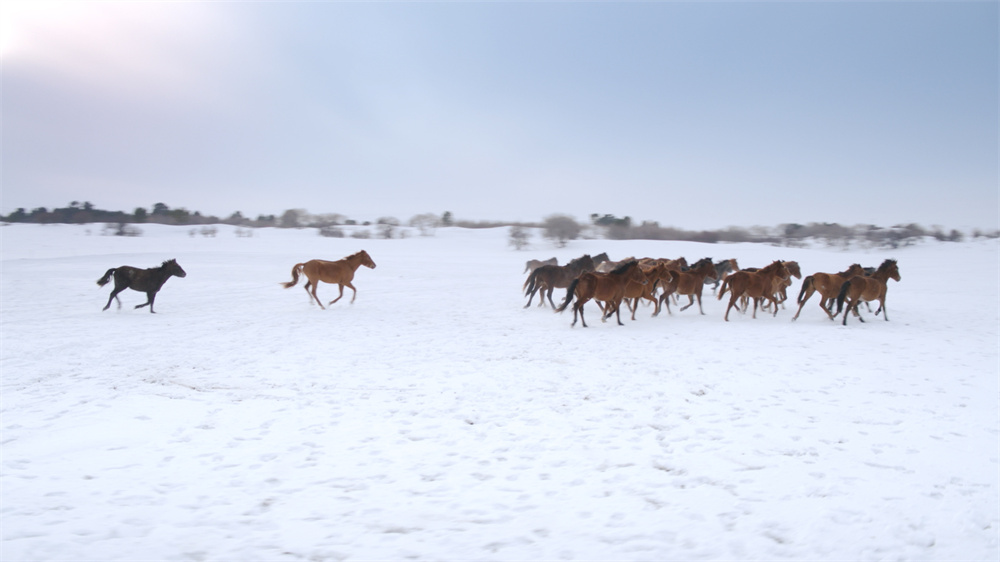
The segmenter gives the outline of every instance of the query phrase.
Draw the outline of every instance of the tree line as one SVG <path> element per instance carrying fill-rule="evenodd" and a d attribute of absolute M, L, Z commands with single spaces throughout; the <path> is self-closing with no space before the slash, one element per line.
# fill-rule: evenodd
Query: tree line
<path fill-rule="evenodd" d="M 924 237 L 932 237 L 940 241 L 959 242 L 967 235 L 955 229 L 946 230 L 939 226 L 928 228 L 913 223 L 890 226 L 864 225 L 845 226 L 835 223 L 782 224 L 775 227 L 731 227 L 713 230 L 687 230 L 669 226 L 661 226 L 655 221 L 636 222 L 630 216 L 619 217 L 609 214 L 590 214 L 588 223 L 582 223 L 570 216 L 561 214 L 550 215 L 541 222 L 477 221 L 457 220 L 448 210 L 441 214 L 427 213 L 412 216 L 406 224 L 426 237 L 439 227 L 488 228 L 510 227 L 510 244 L 519 250 L 530 244 L 531 229 L 540 229 L 543 237 L 560 246 L 580 237 L 626 240 L 636 239 L 690 241 L 708 243 L 735 242 L 751 242 L 790 246 L 803 245 L 807 240 L 823 242 L 831 246 L 860 244 L 893 248 L 911 244 Z M 130 232 L 126 225 L 148 223 L 174 225 L 201 225 L 226 224 L 244 227 L 315 228 L 324 236 L 345 236 L 342 226 L 374 226 L 380 239 L 398 237 L 403 222 L 394 217 L 381 217 L 374 221 L 357 221 L 338 213 L 312 214 L 303 209 L 289 209 L 278 215 L 259 215 L 255 218 L 246 217 L 238 210 L 225 218 L 193 212 L 183 208 L 172 208 L 162 202 L 154 204 L 151 209 L 137 208 L 131 213 L 98 209 L 90 202 L 73 201 L 66 207 L 50 209 L 40 207 L 29 211 L 21 207 L 0 219 L 8 223 L 69 224 L 106 223 L 117 225 L 116 233 Z M 974 238 L 985 237 L 1000 238 L 1000 231 L 985 232 L 977 229 L 969 234 Z"/>

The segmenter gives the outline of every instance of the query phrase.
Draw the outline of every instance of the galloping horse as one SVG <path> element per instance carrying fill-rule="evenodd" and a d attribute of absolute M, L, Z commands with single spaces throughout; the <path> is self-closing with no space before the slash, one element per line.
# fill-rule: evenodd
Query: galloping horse
<path fill-rule="evenodd" d="M 740 270 L 726 277 L 718 294 L 718 299 L 721 300 L 728 289 L 731 293 L 731 297 L 725 313 L 724 319 L 728 322 L 728 313 L 741 297 L 746 296 L 754 300 L 753 319 L 755 317 L 759 302 L 763 299 L 770 300 L 774 308 L 775 317 L 778 311 L 777 300 L 774 293 L 774 284 L 776 279 L 788 279 L 789 272 L 783 261 L 778 260 L 755 272 Z"/>
<path fill-rule="evenodd" d="M 532 259 L 527 261 L 526 264 L 525 269 L 523 273 L 528 273 L 544 265 L 558 265 L 558 261 L 556 257 L 554 257 L 547 260 L 542 260 Z"/>
<path fill-rule="evenodd" d="M 102 310 L 107 310 L 113 300 L 117 300 L 119 310 L 121 307 L 121 302 L 117 295 L 127 288 L 146 293 L 148 302 L 134 307 L 138 309 L 148 305 L 151 313 L 154 313 L 153 306 L 156 294 L 170 276 L 185 277 L 186 273 L 174 258 L 163 262 L 161 266 L 156 268 L 141 269 L 129 266 L 124 266 L 109 269 L 97 282 L 98 286 L 104 287 L 114 275 L 115 286 L 106 305 Z"/>
<path fill-rule="evenodd" d="M 875 311 L 876 316 L 881 312 L 885 320 L 888 321 L 887 312 L 885 308 L 885 303 L 887 288 L 887 280 L 891 278 L 899 282 L 901 278 L 896 260 L 886 259 L 875 272 L 869 276 L 859 275 L 845 281 L 837 298 L 837 315 L 841 312 L 845 301 L 849 302 L 843 316 L 843 325 L 846 326 L 848 315 L 851 311 L 861 322 L 865 322 L 858 309 L 859 303 L 878 300 L 880 307 Z"/>
<path fill-rule="evenodd" d="M 578 314 L 583 326 L 587 327 L 583 314 L 583 306 L 589 300 L 593 299 L 605 302 L 604 313 L 601 320 L 607 319 L 613 313 L 617 315 L 618 326 L 624 325 L 620 318 L 620 304 L 623 299 L 626 285 L 631 281 L 642 284 L 647 283 L 646 278 L 639 268 L 638 262 L 633 260 L 622 265 L 608 273 L 587 272 L 572 281 L 568 289 L 566 299 L 555 311 L 563 312 L 575 296 L 576 301 L 573 307 L 574 313 L 574 319 L 571 326 L 575 326 Z"/>
<path fill-rule="evenodd" d="M 864 270 L 860 264 L 854 263 L 846 270 L 837 274 L 816 273 L 804 279 L 797 300 L 799 307 L 792 320 L 796 320 L 808 299 L 816 292 L 820 292 L 820 306 L 832 321 L 836 318 L 831 312 L 834 302 L 846 280 L 855 276 L 864 275 Z"/>
<path fill-rule="evenodd" d="M 584 255 L 563 266 L 553 265 L 544 265 L 534 270 L 526 280 L 522 288 L 530 298 L 524 308 L 529 307 L 536 292 L 541 291 L 539 306 L 544 306 L 546 295 L 553 309 L 557 308 L 552 299 L 552 293 L 555 288 L 565 288 L 582 273 L 594 270 L 595 264 L 590 255 Z"/>
<path fill-rule="evenodd" d="M 655 306 L 653 316 L 657 316 L 660 311 L 660 305 L 655 293 L 657 285 L 669 283 L 673 280 L 673 272 L 666 263 L 662 262 L 651 265 L 644 265 L 641 260 L 639 266 L 646 279 L 646 284 L 631 281 L 626 285 L 624 298 L 631 311 L 631 318 L 634 322 L 640 299 L 649 300 Z"/>
<path fill-rule="evenodd" d="M 712 283 L 713 294 L 717 290 L 720 282 L 725 276 L 740 269 L 735 258 L 731 258 L 729 259 L 720 261 L 715 264 L 716 275 L 711 282 L 708 277 L 704 282 L 706 285 Z"/>
<path fill-rule="evenodd" d="M 350 288 L 353 292 L 351 303 L 356 299 L 356 289 L 351 283 L 357 269 L 362 265 L 374 270 L 376 265 L 372 259 L 366 251 L 362 250 L 338 261 L 313 260 L 296 264 L 291 271 L 292 281 L 282 283 L 285 289 L 295 286 L 299 278 L 300 271 L 304 273 L 308 280 L 303 287 L 310 296 L 310 303 L 314 300 L 321 308 L 325 309 L 316 294 L 318 283 L 323 282 L 339 285 L 339 297 L 329 302 L 330 306 L 342 298 L 345 286 Z"/>
<path fill-rule="evenodd" d="M 702 304 L 702 291 L 707 278 L 717 275 L 715 266 L 710 258 L 704 258 L 693 264 L 688 270 L 674 269 L 673 278 L 670 282 L 663 284 L 664 292 L 659 299 L 659 304 L 666 302 L 668 313 L 670 313 L 670 303 L 669 299 L 672 294 L 687 295 L 689 299 L 689 303 L 678 310 L 685 310 L 694 304 L 696 296 L 701 314 L 704 315 Z"/>

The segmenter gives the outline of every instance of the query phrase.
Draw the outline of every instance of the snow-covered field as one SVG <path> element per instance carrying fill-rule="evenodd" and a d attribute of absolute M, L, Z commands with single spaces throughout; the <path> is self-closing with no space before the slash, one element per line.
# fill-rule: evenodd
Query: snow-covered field
<path fill-rule="evenodd" d="M 101 237 L 99 226 L 10 225 L 0 228 L 2 239 L 2 461 L 0 506 L 1 560 L 659 560 L 680 559 L 997 560 L 1000 555 L 1000 419 L 998 415 L 1000 263 L 997 240 L 923 244 L 894 251 L 579 239 L 558 250 L 536 236 L 529 251 L 510 250 L 506 230 L 439 229 L 435 236 L 390 240 L 332 239 L 308 230 L 261 229 L 248 239 L 223 226 L 216 237 L 189 236 L 190 228 L 144 225 L 141 238 Z M 607 251 L 614 260 L 628 256 L 737 258 L 742 266 L 762 266 L 775 259 L 798 260 L 805 275 L 898 258 L 902 279 L 888 290 L 889 323 L 863 310 L 868 322 L 832 323 L 812 301 L 793 324 L 791 308 L 774 317 L 733 314 L 723 323 L 724 302 L 706 298 L 704 317 L 696 308 L 651 319 L 648 307 L 624 327 L 598 321 L 596 306 L 587 304 L 590 328 L 570 328 L 571 314 L 522 305 L 523 265 L 528 258 L 570 258 Z M 300 286 L 283 290 L 293 264 L 313 258 L 337 259 L 364 248 L 379 266 L 356 273 L 357 301 L 319 310 Z M 110 266 L 152 267 L 175 257 L 189 275 L 168 280 L 156 301 L 156 314 L 131 308 L 145 300 L 140 292 L 122 292 L 123 308 L 101 312 L 111 290 L 94 283 Z M 335 286 L 320 286 L 324 304 L 336 296 Z"/>

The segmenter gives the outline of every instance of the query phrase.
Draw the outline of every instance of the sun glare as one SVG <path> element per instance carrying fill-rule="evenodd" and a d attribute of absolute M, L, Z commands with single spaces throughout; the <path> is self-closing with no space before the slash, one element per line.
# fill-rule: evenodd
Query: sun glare
<path fill-rule="evenodd" d="M 78 25 L 81 17 L 87 10 L 86 3 L 80 2 L 36 0 L 5 0 L 0 8 L 0 56 L 5 59 L 30 50 L 32 46 L 31 37 L 48 28 L 64 28 L 68 26 Z"/>

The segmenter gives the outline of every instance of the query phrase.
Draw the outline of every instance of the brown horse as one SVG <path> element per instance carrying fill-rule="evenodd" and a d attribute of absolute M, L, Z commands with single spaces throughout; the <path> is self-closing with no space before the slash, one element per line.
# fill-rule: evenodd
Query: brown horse
<path fill-rule="evenodd" d="M 758 304 L 764 299 L 769 300 L 774 307 L 774 316 L 778 312 L 777 300 L 773 291 L 775 279 L 788 279 L 789 272 L 783 261 L 778 260 L 755 272 L 744 270 L 737 271 L 724 279 L 718 294 L 718 300 L 722 299 L 728 289 L 731 294 L 730 301 L 727 307 L 724 318 L 727 322 L 730 309 L 745 295 L 754 301 L 753 318 L 755 317 Z"/>
<path fill-rule="evenodd" d="M 796 320 L 805 304 L 816 291 L 820 293 L 820 306 L 832 321 L 836 318 L 831 312 L 835 301 L 845 281 L 855 276 L 864 275 L 864 269 L 860 264 L 854 263 L 846 270 L 837 274 L 816 273 L 804 279 L 797 300 L 799 307 L 792 320 Z"/>
<path fill-rule="evenodd" d="M 338 301 L 342 298 L 345 286 L 350 288 L 353 292 L 351 303 L 356 299 L 356 289 L 351 283 L 357 270 L 361 265 L 373 269 L 377 266 L 367 252 L 363 250 L 337 261 L 313 260 L 297 264 L 291 269 L 292 280 L 281 284 L 286 288 L 291 288 L 298 282 L 300 270 L 308 279 L 304 287 L 312 302 L 314 300 L 321 308 L 325 309 L 316 294 L 318 283 L 323 282 L 339 285 L 339 296 L 327 305 L 331 305 Z"/>
<path fill-rule="evenodd" d="M 582 273 L 595 270 L 595 264 L 590 255 L 584 255 L 563 266 L 553 265 L 544 265 L 534 270 L 526 280 L 522 288 L 529 299 L 524 308 L 529 307 L 536 292 L 541 291 L 539 306 L 544 306 L 546 295 L 553 309 L 557 308 L 552 299 L 552 294 L 555 288 L 566 288 Z"/>
<path fill-rule="evenodd" d="M 702 292 L 707 278 L 715 278 L 717 269 L 710 258 L 704 258 L 693 264 L 688 270 L 674 269 L 671 282 L 663 284 L 664 292 L 659 298 L 659 304 L 666 302 L 668 313 L 670 313 L 670 297 L 674 294 L 689 296 L 689 304 L 678 309 L 682 312 L 694 304 L 696 298 L 699 305 L 700 314 L 704 315 L 702 304 Z"/>
<path fill-rule="evenodd" d="M 657 316 L 661 308 L 655 292 L 658 284 L 665 284 L 671 282 L 673 278 L 673 273 L 666 263 L 661 262 L 654 265 L 643 265 L 640 260 L 640 269 L 643 273 L 647 282 L 643 284 L 631 280 L 626 286 L 624 298 L 631 311 L 631 318 L 634 322 L 640 299 L 651 301 L 655 308 L 652 316 Z"/>
<path fill-rule="evenodd" d="M 186 277 L 186 273 L 174 258 L 163 262 L 161 266 L 156 268 L 141 269 L 129 266 L 124 266 L 109 269 L 96 283 L 103 288 L 114 275 L 115 286 L 103 310 L 107 310 L 111 304 L 112 300 L 116 300 L 120 310 L 121 302 L 117 295 L 126 289 L 131 289 L 146 293 L 147 297 L 146 303 L 135 306 L 136 309 L 149 305 L 151 313 L 154 313 L 153 306 L 156 294 L 171 276 Z"/>
<path fill-rule="evenodd" d="M 616 313 L 618 325 L 624 325 L 620 318 L 620 304 L 623 299 L 626 285 L 631 281 L 642 284 L 647 282 L 636 261 L 632 260 L 607 273 L 586 272 L 572 281 L 568 289 L 566 299 L 555 311 L 563 312 L 576 296 L 576 301 L 573 306 L 574 314 L 574 319 L 571 326 L 575 326 L 578 314 L 583 326 L 587 327 L 583 313 L 583 307 L 590 299 L 604 301 L 605 305 L 602 321 Z"/>
<path fill-rule="evenodd" d="M 843 315 L 843 326 L 847 323 L 848 314 L 852 312 L 861 322 L 865 322 L 859 312 L 858 307 L 861 302 L 879 301 L 879 308 L 875 311 L 876 316 L 881 312 L 885 320 L 888 321 L 887 312 L 885 308 L 885 302 L 887 290 L 887 282 L 890 278 L 899 282 L 901 278 L 896 260 L 886 259 L 876 271 L 869 276 L 859 275 L 845 281 L 837 298 L 837 315 L 842 311 L 845 300 L 848 303 Z"/>
<path fill-rule="evenodd" d="M 788 279 L 781 279 L 775 278 L 774 283 L 774 288 L 775 296 L 782 309 L 784 309 L 784 303 L 787 299 L 787 288 L 792 285 L 791 276 L 798 279 L 802 278 L 801 270 L 799 264 L 795 261 L 785 261 L 784 264 L 788 270 L 790 275 Z M 741 303 L 744 312 L 748 306 L 747 302 Z"/>

